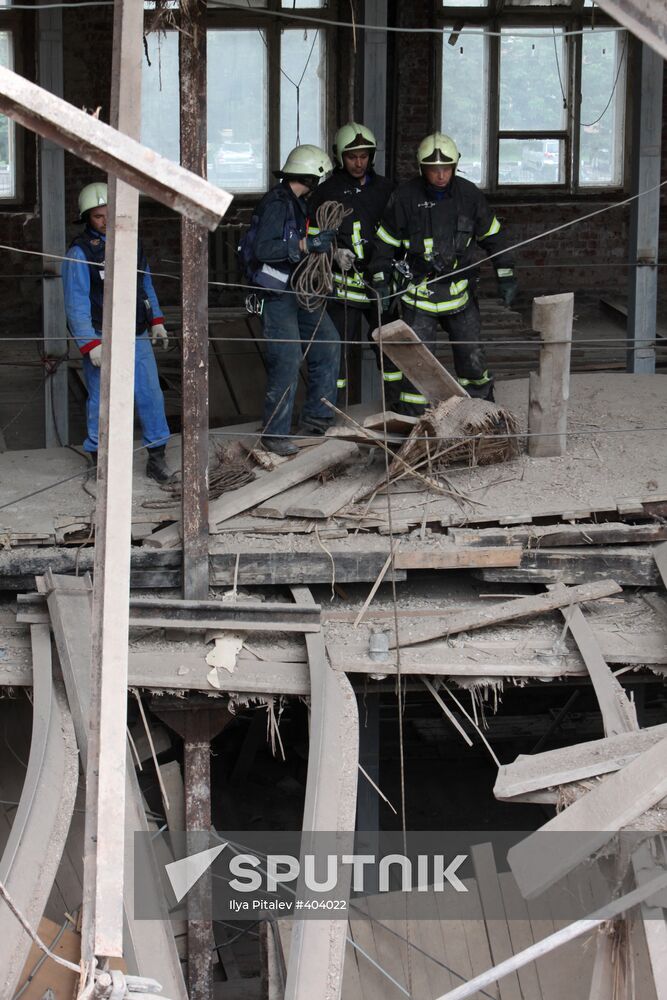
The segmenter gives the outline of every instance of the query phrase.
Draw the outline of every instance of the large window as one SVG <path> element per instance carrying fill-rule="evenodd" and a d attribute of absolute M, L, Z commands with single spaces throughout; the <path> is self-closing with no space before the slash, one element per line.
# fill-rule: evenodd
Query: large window
<path fill-rule="evenodd" d="M 442 49 L 441 128 L 455 139 L 461 151 L 460 173 L 490 190 L 519 190 L 526 187 L 569 192 L 621 187 L 623 183 L 624 117 L 626 94 L 627 33 L 603 24 L 592 30 L 585 25 L 585 16 L 570 16 L 543 12 L 550 0 L 506 0 L 501 20 L 497 1 L 471 0 L 464 4 L 441 0 L 444 31 Z M 446 24 L 447 8 L 472 9 L 464 29 Z M 530 15 L 523 23 L 515 15 Z M 568 7 L 566 0 L 559 7 Z"/>
<path fill-rule="evenodd" d="M 0 201 L 10 201 L 17 199 L 17 159 L 15 122 L 4 115 L 0 115 Z M 14 54 L 13 33 L 9 31 L 0 31 L 0 65 L 10 69 L 14 68 Z"/>
<path fill-rule="evenodd" d="M 263 192 L 272 182 L 271 172 L 279 167 L 290 149 L 299 142 L 327 146 L 326 93 L 326 30 L 310 23 L 294 28 L 292 20 L 269 26 L 259 16 L 254 27 L 209 27 L 207 34 L 207 162 L 209 179 L 236 194 Z M 150 33 L 147 38 L 148 59 L 144 64 L 142 83 L 142 142 L 173 160 L 179 161 L 178 32 Z M 321 7 L 315 0 L 297 4 L 283 0 L 284 8 Z M 249 14 L 246 4 L 245 23 Z"/>

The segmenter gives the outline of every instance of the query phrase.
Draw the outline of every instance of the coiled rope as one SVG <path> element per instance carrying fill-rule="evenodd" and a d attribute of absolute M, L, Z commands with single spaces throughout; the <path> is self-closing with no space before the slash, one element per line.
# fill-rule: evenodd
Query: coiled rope
<path fill-rule="evenodd" d="M 313 312 L 322 307 L 333 290 L 333 261 L 335 250 L 335 240 L 331 247 L 323 252 L 310 252 L 299 264 L 292 275 L 291 284 L 296 296 L 299 306 L 309 312 Z M 326 201 L 316 210 L 316 221 L 319 231 L 331 230 L 338 231 L 345 217 L 353 212 L 351 208 L 345 208 L 341 203 L 334 201 Z"/>

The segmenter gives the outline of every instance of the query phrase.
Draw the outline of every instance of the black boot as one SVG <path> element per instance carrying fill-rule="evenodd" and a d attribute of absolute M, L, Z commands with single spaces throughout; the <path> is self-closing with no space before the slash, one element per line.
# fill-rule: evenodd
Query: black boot
<path fill-rule="evenodd" d="M 326 432 L 333 424 L 333 420 L 329 420 L 313 418 L 302 417 L 298 424 L 295 432 L 297 436 L 324 436 Z"/>
<path fill-rule="evenodd" d="M 288 437 L 268 436 L 261 438 L 261 442 L 265 449 L 279 456 L 286 457 L 296 454 L 299 450 L 298 446 Z"/>
<path fill-rule="evenodd" d="M 166 483 L 172 480 L 174 475 L 169 469 L 165 460 L 165 445 L 160 446 L 148 449 L 148 459 L 146 467 L 146 475 L 161 484 Z"/>

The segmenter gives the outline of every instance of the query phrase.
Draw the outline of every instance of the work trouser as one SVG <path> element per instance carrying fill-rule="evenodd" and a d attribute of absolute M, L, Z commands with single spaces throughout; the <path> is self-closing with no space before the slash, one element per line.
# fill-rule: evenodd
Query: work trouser
<path fill-rule="evenodd" d="M 328 312 L 340 336 L 341 342 L 341 352 L 340 367 L 337 385 L 340 397 L 355 403 L 361 400 L 347 395 L 350 388 L 355 396 L 360 396 L 360 385 L 353 385 L 355 369 L 354 359 L 361 357 L 363 347 L 361 343 L 362 337 L 362 321 L 365 317 L 367 324 L 367 335 L 370 343 L 374 346 L 371 335 L 378 326 L 378 313 L 376 304 L 372 302 L 367 305 L 352 305 L 341 299 L 336 299 L 329 302 Z M 355 371 L 360 375 L 360 365 Z"/>
<path fill-rule="evenodd" d="M 459 382 L 472 397 L 493 400 L 493 376 L 489 373 L 483 347 L 480 342 L 481 324 L 479 308 L 472 298 L 462 311 L 454 314 L 435 314 L 404 306 L 403 319 L 427 345 L 431 351 L 435 353 L 438 329 L 442 328 L 448 333 L 453 352 L 455 373 Z M 421 416 L 430 402 L 424 396 L 394 364 L 385 362 L 384 372 L 386 409 L 410 415 Z"/>
<path fill-rule="evenodd" d="M 312 313 L 298 306 L 295 294 L 276 294 L 263 300 L 262 324 L 266 345 L 267 384 L 263 412 L 263 429 L 266 434 L 281 437 L 289 435 L 300 367 L 305 355 L 307 367 L 307 398 L 301 413 L 301 421 L 313 421 L 318 425 L 331 423 L 333 414 L 321 401 L 322 396 L 335 404 L 337 392 L 336 384 L 340 361 L 340 341 L 338 333 L 324 306 Z"/>
<path fill-rule="evenodd" d="M 170 434 L 166 418 L 163 395 L 160 385 L 156 361 L 148 331 L 136 337 L 134 375 L 134 396 L 136 411 L 141 425 L 144 445 L 148 447 L 158 447 L 166 444 Z M 101 369 L 93 365 L 86 353 L 83 357 L 83 372 L 88 394 L 86 407 L 87 435 L 83 445 L 84 450 L 91 453 L 97 452 L 98 448 Z"/>

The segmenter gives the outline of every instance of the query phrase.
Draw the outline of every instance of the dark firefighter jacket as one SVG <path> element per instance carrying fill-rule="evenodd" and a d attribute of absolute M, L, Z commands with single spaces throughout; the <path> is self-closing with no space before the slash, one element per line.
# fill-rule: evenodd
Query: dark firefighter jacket
<path fill-rule="evenodd" d="M 333 199 L 352 211 L 344 219 L 337 236 L 337 247 L 352 250 L 357 258 L 355 268 L 344 275 L 335 265 L 333 273 L 338 298 L 347 300 L 350 305 L 367 306 L 369 301 L 362 279 L 370 280 L 367 271 L 374 244 L 376 230 L 391 194 L 395 187 L 394 182 L 372 171 L 368 173 L 365 185 L 360 185 L 343 169 L 337 168 L 329 179 L 320 184 L 309 200 L 310 213 L 313 220 L 318 206 Z M 309 232 L 318 232 L 311 224 Z"/>
<path fill-rule="evenodd" d="M 457 175 L 443 192 L 437 191 L 419 177 L 401 184 L 392 196 L 377 231 L 373 268 L 374 273 L 383 272 L 386 278 L 390 279 L 393 259 L 405 258 L 412 274 L 402 297 L 403 303 L 435 315 L 458 313 L 467 306 L 471 296 L 470 280 L 474 272 L 468 272 L 457 278 L 456 271 L 474 262 L 475 243 L 489 255 L 504 250 L 506 242 L 500 223 L 490 208 L 484 194 L 471 182 Z M 498 279 L 513 276 L 513 261 L 509 253 L 504 253 L 493 260 Z"/>

